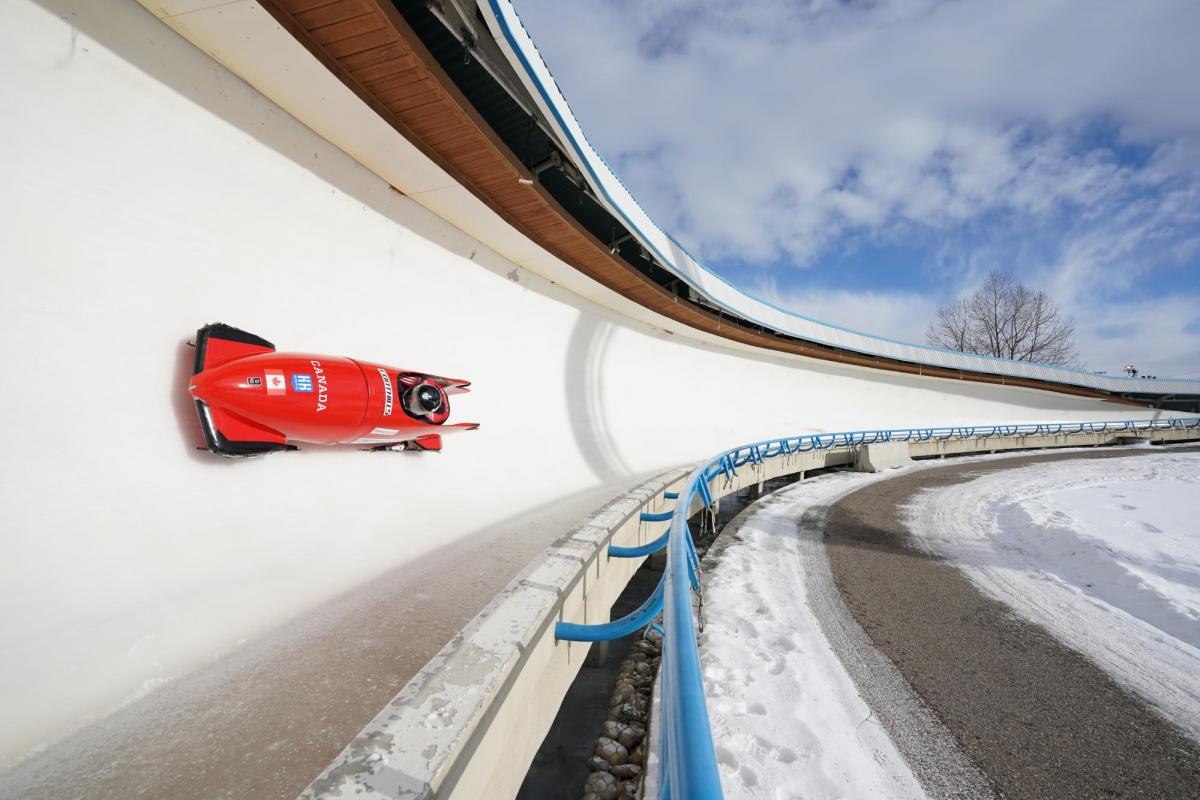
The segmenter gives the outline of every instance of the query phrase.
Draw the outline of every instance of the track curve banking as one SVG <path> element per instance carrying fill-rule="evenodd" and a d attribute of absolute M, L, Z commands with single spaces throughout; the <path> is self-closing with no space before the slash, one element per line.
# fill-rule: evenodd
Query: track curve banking
<path fill-rule="evenodd" d="M 742 326 L 612 260 L 636 245 L 611 242 L 562 212 L 564 204 L 487 124 L 418 37 L 399 36 L 406 24 L 393 3 L 371 0 L 112 0 L 11 0 L 0 4 L 0 89 L 17 115 L 0 130 L 5 291 L 0 293 L 1 347 L 8 380 L 0 388 L 0 506 L 6 524 L 0 570 L 0 771 L 49 796 L 123 794 L 88 767 L 123 746 L 127 778 L 163 776 L 155 796 L 273 796 L 312 778 L 402 682 L 536 555 L 590 512 L 665 469 L 699 461 L 734 444 L 803 433 L 886 428 L 1159 419 L 1172 414 L 991 376 L 982 383 L 912 365 L 903 372 L 875 369 L 874 357 L 771 348 L 771 332 Z M 483 426 L 438 454 L 402 455 L 331 446 L 232 462 L 207 453 L 187 389 L 194 352 L 185 343 L 199 326 L 220 320 L 304 352 L 342 352 L 473 380 L 454 412 Z M 724 413 L 717 399 L 746 386 L 754 391 L 753 413 Z M 167 758 L 165 730 L 188 756 Z M 196 741 L 218 743 L 209 754 L 188 753 Z M 163 763 L 182 768 L 172 786 Z"/>
<path fill-rule="evenodd" d="M 897 372 L 1047 389 L 1086 396 L 1161 398 L 1170 395 L 1200 395 L 1200 381 L 1177 379 L 1149 382 L 1061 367 L 1006 360 L 895 341 L 813 320 L 753 297 L 712 272 L 653 222 L 587 138 L 509 0 L 486 0 L 472 12 L 459 4 L 431 4 L 414 0 L 259 0 L 275 19 L 340 81 L 482 203 L 533 242 L 597 282 L 668 319 L 723 338 L 771 350 Z"/>
<path fill-rule="evenodd" d="M 922 489 L 966 482 L 978 476 L 1029 464 L 1081 458 L 1153 458 L 1154 451 L 1033 455 L 931 469 L 874 483 L 843 498 L 831 507 L 825 520 L 825 542 L 834 581 L 850 611 L 877 648 L 893 662 L 915 691 L 949 730 L 964 753 L 981 768 L 1002 796 L 1013 798 L 1106 797 L 1176 798 L 1192 795 L 1200 782 L 1200 747 L 1087 660 L 1035 624 L 1018 619 L 1007 606 L 982 594 L 960 570 L 915 545 L 898 512 Z"/>

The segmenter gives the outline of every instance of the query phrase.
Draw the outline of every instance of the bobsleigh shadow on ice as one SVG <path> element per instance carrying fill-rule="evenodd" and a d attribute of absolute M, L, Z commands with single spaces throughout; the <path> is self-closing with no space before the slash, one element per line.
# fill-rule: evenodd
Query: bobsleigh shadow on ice
<path fill-rule="evenodd" d="M 302 353 L 279 353 L 270 341 L 228 325 L 214 322 L 197 330 L 193 371 L 188 390 L 195 403 L 208 450 L 220 455 L 235 457 L 298 449 L 296 444 L 362 444 L 374 450 L 440 451 L 444 435 L 479 428 L 477 423 L 445 424 L 450 414 L 449 395 L 467 392 L 467 381 L 336 356 Z"/>

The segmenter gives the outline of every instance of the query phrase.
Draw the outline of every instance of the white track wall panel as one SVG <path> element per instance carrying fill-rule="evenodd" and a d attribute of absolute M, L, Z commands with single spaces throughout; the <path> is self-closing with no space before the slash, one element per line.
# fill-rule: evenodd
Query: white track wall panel
<path fill-rule="evenodd" d="M 515 265 L 402 195 L 173 33 L 131 0 L 86 7 L 12 0 L 0 6 L 0 143 L 6 187 L 0 198 L 4 383 L 0 391 L 0 506 L 4 519 L 0 568 L 0 766 L 9 762 L 341 592 L 448 542 L 475 535 L 537 509 L 548 540 L 575 521 L 579 510 L 554 511 L 557 497 L 626 487 L 651 470 L 695 460 L 731 445 L 774 435 L 861 427 L 1129 417 L 1128 408 L 1034 391 L 899 376 L 712 346 L 619 316 Z M 471 379 L 475 391 L 455 400 L 454 421 L 481 421 L 482 430 L 449 439 L 443 454 L 415 457 L 344 449 L 312 450 L 232 463 L 195 450 L 200 433 L 185 389 L 193 353 L 183 341 L 211 321 L 225 321 L 267 337 L 282 349 L 341 354 Z"/>

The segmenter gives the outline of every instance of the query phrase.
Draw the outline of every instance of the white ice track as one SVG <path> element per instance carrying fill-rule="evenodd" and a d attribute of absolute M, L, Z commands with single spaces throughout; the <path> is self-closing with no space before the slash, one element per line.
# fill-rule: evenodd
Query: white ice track
<path fill-rule="evenodd" d="M 705 457 L 739 443 L 821 430 L 1151 417 L 1155 412 L 1033 390 L 884 373 L 723 344 L 650 314 L 586 279 L 515 232 L 380 119 L 252 1 L 170 0 L 81 3 L 62 0 L 0 2 L 0 104 L 20 111 L 0 131 L 0 257 L 6 282 L 0 296 L 0 349 L 7 377 L 0 391 L 0 511 L 5 515 L 0 583 L 0 768 L 176 677 L 192 673 L 339 596 L 447 546 L 496 549 L 496 559 L 518 560 L 493 576 L 494 593 L 538 550 L 643 475 Z M 220 320 L 253 331 L 286 349 L 346 355 L 471 379 L 473 392 L 455 400 L 453 419 L 484 424 L 427 458 L 319 448 L 232 464 L 195 450 L 199 430 L 186 390 L 192 352 L 182 344 L 201 324 Z M 712 397 L 728 386 L 752 386 L 760 393 L 753 414 L 717 414 Z M 469 619 L 473 613 L 459 591 L 438 604 Z M 154 17 L 154 13 L 207 45 L 199 50 Z M 455 576 L 477 592 L 478 575 Z M 205 53 L 217 53 L 244 81 Z"/>
<path fill-rule="evenodd" d="M 1144 699 L 1191 736 L 1200 740 L 1200 524 L 1200 454 L 1166 452 L 1151 458 L 1077 460 L 1033 465 L 980 477 L 966 483 L 922 492 L 905 511 L 908 527 L 928 549 L 957 563 L 978 587 L 1048 630 Z"/>

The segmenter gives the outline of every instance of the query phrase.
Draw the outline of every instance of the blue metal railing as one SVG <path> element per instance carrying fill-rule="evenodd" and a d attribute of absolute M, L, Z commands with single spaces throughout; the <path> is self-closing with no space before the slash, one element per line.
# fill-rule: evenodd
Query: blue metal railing
<path fill-rule="evenodd" d="M 613 557 L 631 558 L 651 555 L 658 552 L 666 547 L 669 541 L 670 529 L 668 528 L 660 537 L 646 544 L 632 547 L 623 547 L 612 545 L 608 546 L 608 556 Z"/>
<path fill-rule="evenodd" d="M 664 589 L 666 582 L 665 575 L 653 593 L 638 609 L 622 618 L 608 623 L 588 625 L 564 622 L 556 622 L 556 637 L 561 640 L 594 642 L 599 641 L 606 641 L 627 636 L 642 627 L 653 622 L 663 608 Z"/>
<path fill-rule="evenodd" d="M 654 594 L 634 613 L 601 626 L 559 622 L 555 629 L 559 640 L 598 641 L 621 637 L 649 624 L 664 635 L 659 677 L 661 746 L 660 798 L 703 800 L 723 797 L 707 712 L 692 603 L 692 591 L 700 592 L 699 564 L 687 519 L 693 500 L 699 497 L 704 508 L 714 503 L 710 484 L 722 476 L 731 482 L 740 466 L 762 464 L 767 459 L 807 452 L 885 442 L 947 441 L 980 438 L 1114 432 L 1127 431 L 1134 433 L 1175 429 L 1194 430 L 1200 436 L 1200 417 L 1137 421 L 1050 423 L 915 428 L 823 433 L 753 443 L 725 451 L 695 469 L 672 499 L 678 500 L 672 513 L 641 513 L 640 520 L 671 522 L 667 532 L 652 542 L 634 548 L 609 547 L 609 556 L 632 557 L 651 554 L 667 546 L 667 569 Z M 662 610 L 664 623 L 660 629 L 652 620 Z"/>

